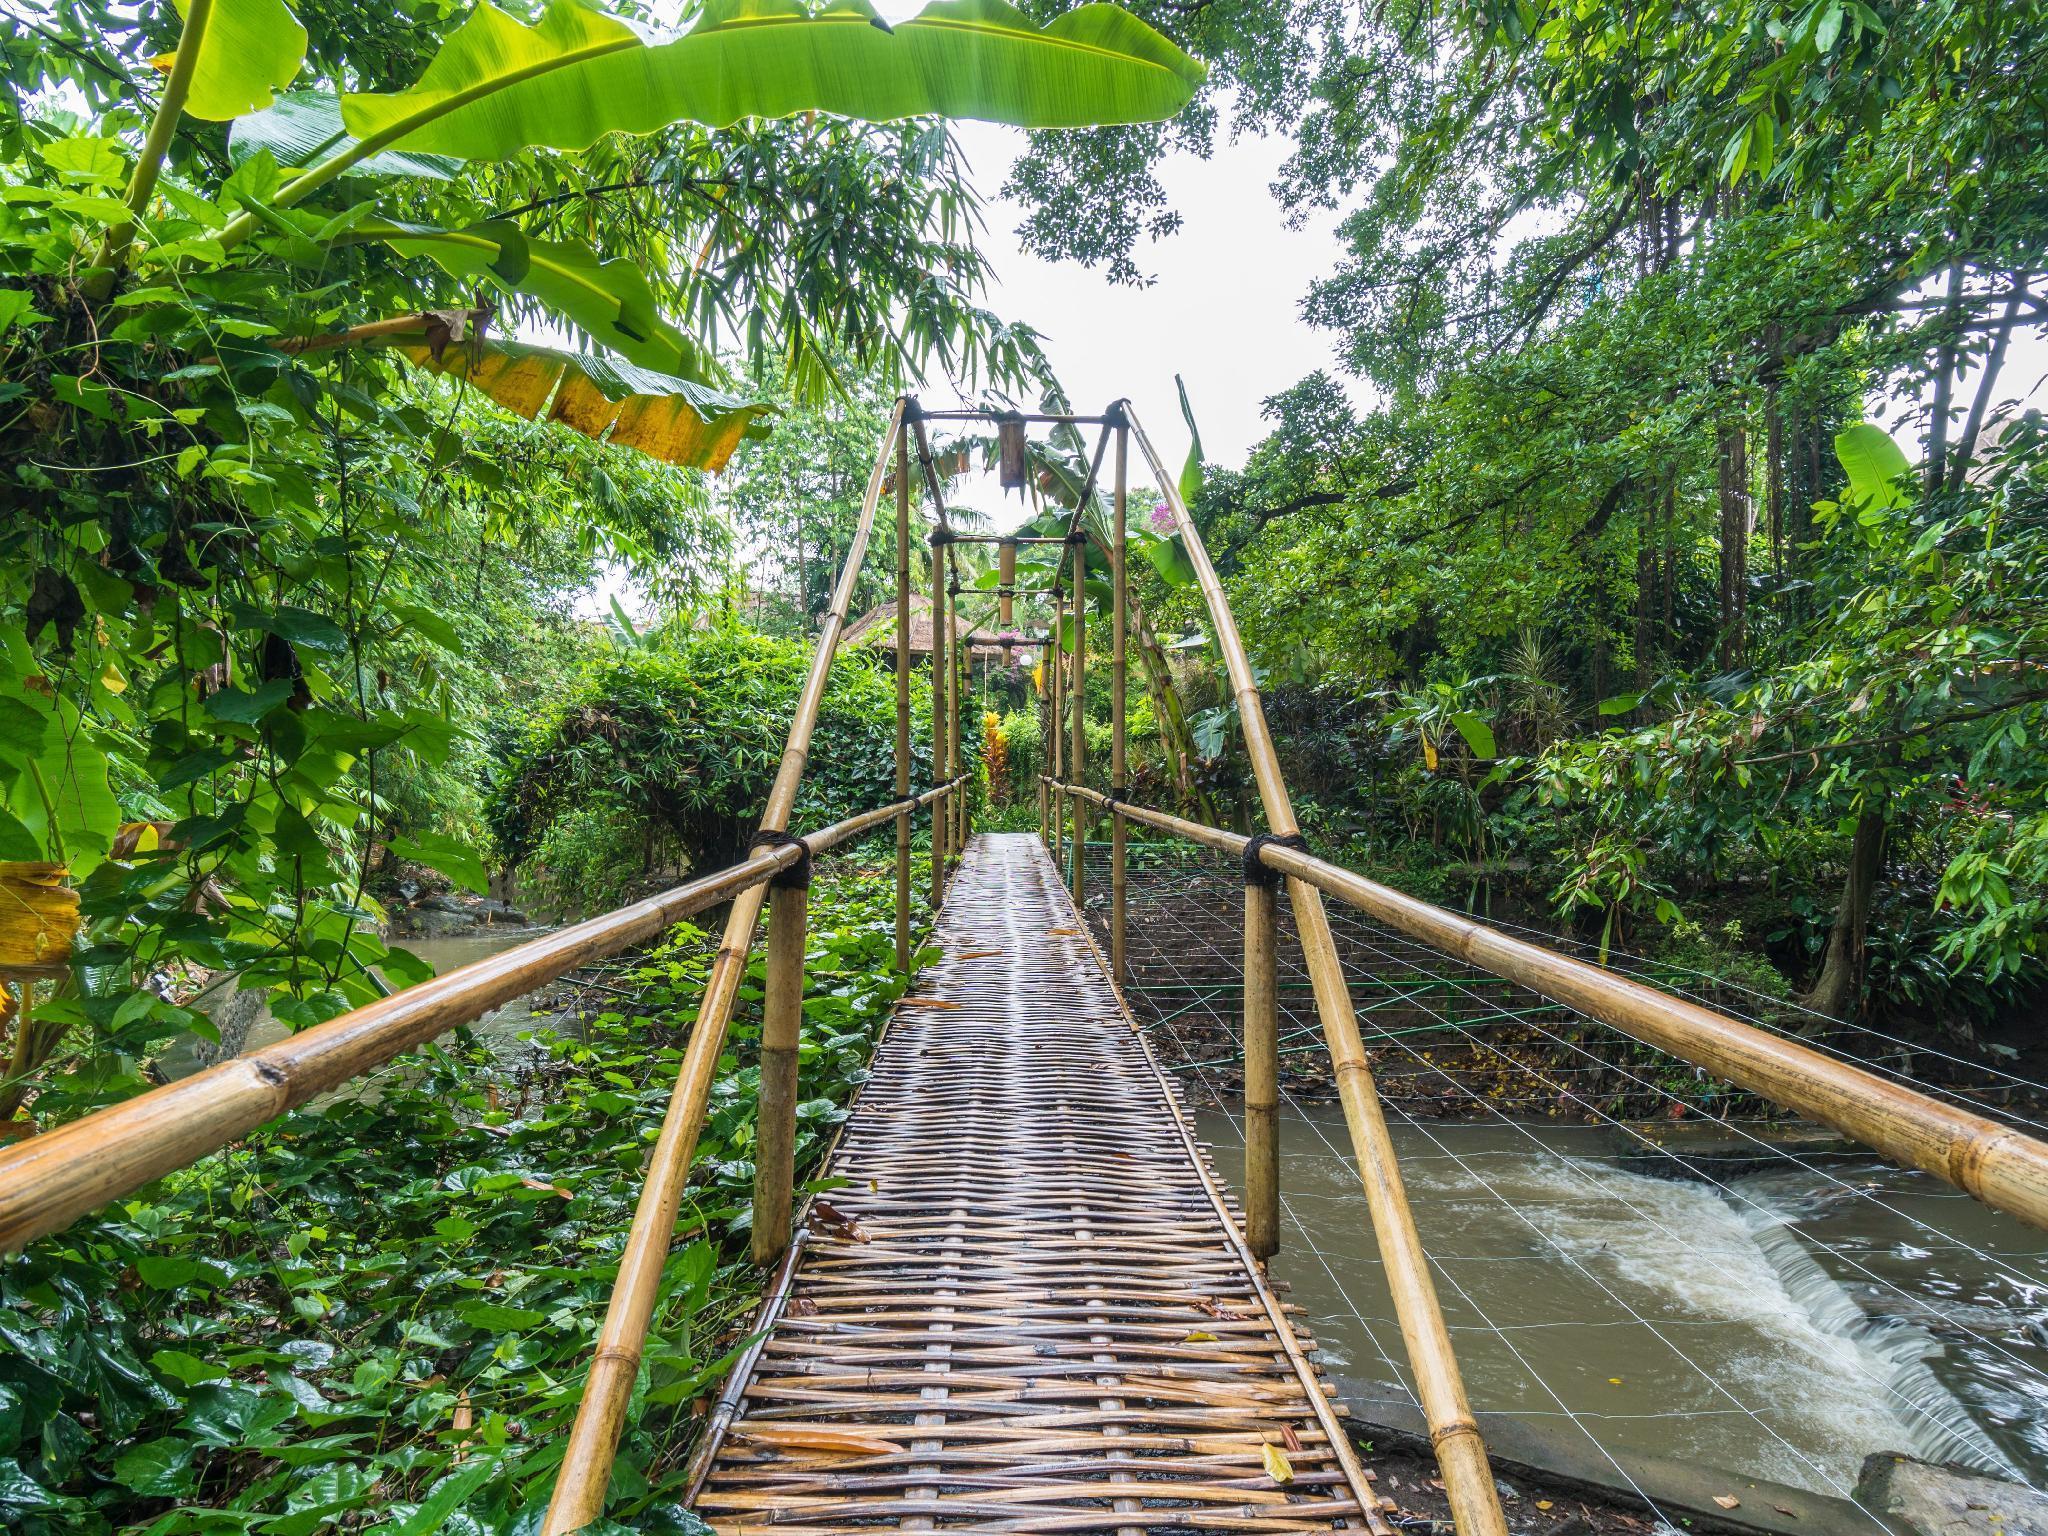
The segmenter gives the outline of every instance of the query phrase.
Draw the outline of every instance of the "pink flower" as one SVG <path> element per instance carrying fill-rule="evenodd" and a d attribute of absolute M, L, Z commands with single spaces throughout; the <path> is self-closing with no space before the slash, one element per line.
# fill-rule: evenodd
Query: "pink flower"
<path fill-rule="evenodd" d="M 1174 532 L 1175 524 L 1170 504 L 1159 502 L 1152 510 L 1150 517 L 1151 526 L 1154 532 L 1163 536 Z"/>

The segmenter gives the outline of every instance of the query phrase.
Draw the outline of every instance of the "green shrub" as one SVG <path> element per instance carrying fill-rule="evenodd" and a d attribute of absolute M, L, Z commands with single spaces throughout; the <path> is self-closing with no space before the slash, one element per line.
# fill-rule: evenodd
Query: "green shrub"
<path fill-rule="evenodd" d="M 547 857 L 554 849 L 586 846 L 569 831 L 597 804 L 632 826 L 643 841 L 646 861 L 716 868 L 741 858 L 773 781 L 809 663 L 810 645 L 726 625 L 602 657 L 557 700 L 538 711 L 511 745 L 489 801 L 489 820 L 502 856 L 509 865 Z M 894 678 L 879 657 L 852 651 L 836 658 L 791 827 L 816 828 L 894 799 Z M 913 676 L 913 791 L 930 787 L 930 689 L 927 675 Z M 964 737 L 965 767 L 973 773 L 981 754 L 978 728 Z"/>

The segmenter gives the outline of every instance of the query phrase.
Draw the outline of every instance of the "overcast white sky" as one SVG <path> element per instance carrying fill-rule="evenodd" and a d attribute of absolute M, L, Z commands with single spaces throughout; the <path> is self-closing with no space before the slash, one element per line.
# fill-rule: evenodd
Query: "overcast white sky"
<path fill-rule="evenodd" d="M 1188 446 L 1173 379 L 1184 376 L 1208 461 L 1235 466 L 1266 433 L 1259 404 L 1319 367 L 1336 371 L 1332 334 L 1304 326 L 1298 309 L 1312 279 L 1334 269 L 1341 252 L 1331 215 L 1290 231 L 1269 191 L 1287 147 L 1264 139 L 1222 145 L 1208 162 L 1179 153 L 1160 172 L 1170 203 L 1185 219 L 1180 233 L 1138 251 L 1138 266 L 1157 280 L 1145 288 L 1112 285 L 1101 272 L 1071 263 L 1049 263 L 1020 249 L 1014 232 L 1022 214 L 995 195 L 1024 144 L 1022 134 L 988 125 L 964 124 L 958 129 L 978 185 L 989 200 L 984 244 L 996 277 L 989 307 L 1041 330 L 1052 364 L 1078 410 L 1094 411 L 1126 395 L 1168 466 L 1177 470 Z M 993 514 L 998 511 L 992 482 L 963 487 L 963 500 Z M 922 398 L 936 408 L 946 391 L 927 387 Z M 1003 525 L 1022 517 L 1013 493 Z"/>

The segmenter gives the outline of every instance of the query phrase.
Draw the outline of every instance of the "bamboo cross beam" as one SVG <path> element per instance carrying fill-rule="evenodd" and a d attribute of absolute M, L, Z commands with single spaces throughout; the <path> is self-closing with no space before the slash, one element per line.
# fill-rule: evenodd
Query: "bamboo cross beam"
<path fill-rule="evenodd" d="M 1802 1044 L 1596 965 L 1505 934 L 1473 919 L 1434 906 L 1310 854 L 1269 844 L 1260 847 L 1260 861 L 1276 872 L 1311 885 L 1428 947 L 1532 991 L 1855 1139 L 1895 1163 L 1928 1172 L 1983 1203 L 2048 1230 L 2048 1142 L 1895 1083 Z M 1132 820 L 1221 851 L 1241 855 L 1249 838 L 1128 803 L 1119 808 Z M 1063 792 L 1106 803 L 1095 791 L 1061 784 Z"/>
<path fill-rule="evenodd" d="M 1367 1059 L 1319 889 L 1303 880 L 1288 881 L 1289 899 L 1310 976 L 1373 1225 L 1452 1512 L 1461 1536 L 1506 1536 L 1506 1526 L 1483 1438 L 1471 1412 Z M 1299 831 L 1256 683 L 1222 585 L 1176 484 L 1133 412 L 1124 413 L 1180 533 L 1224 660 L 1267 824 L 1273 836 L 1297 836 Z"/>
<path fill-rule="evenodd" d="M 778 848 L 655 896 L 481 959 L 197 1074 L 118 1103 L 0 1151 L 0 1252 L 10 1252 L 229 1143 L 280 1115 L 569 972 L 660 936 L 677 922 L 759 887 L 796 862 L 798 850 Z M 816 852 L 838 846 L 899 815 L 892 804 L 848 819 L 806 838 Z M 919 806 L 948 791 L 943 787 L 918 798 Z"/>

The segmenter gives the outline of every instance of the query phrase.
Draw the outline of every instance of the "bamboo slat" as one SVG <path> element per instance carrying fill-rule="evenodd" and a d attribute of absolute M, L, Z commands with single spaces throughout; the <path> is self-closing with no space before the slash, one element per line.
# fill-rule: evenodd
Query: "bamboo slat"
<path fill-rule="evenodd" d="M 880 1526 L 985 1533 L 1203 1530 L 1264 1533 L 1386 1530 L 1347 1436 L 1235 1223 L 1233 1212 L 1169 1085 L 1119 1001 L 1046 849 L 1028 833 L 974 838 L 952 884 L 938 935 L 946 957 L 895 1014 L 826 1173 L 844 1183 L 810 1208 L 795 1259 L 775 1289 L 760 1342 L 727 1385 L 693 1483 L 693 1506 L 720 1531 L 847 1532 Z M 1287 1477 L 1276 1481 L 1267 1448 L 1285 1456 Z"/>

